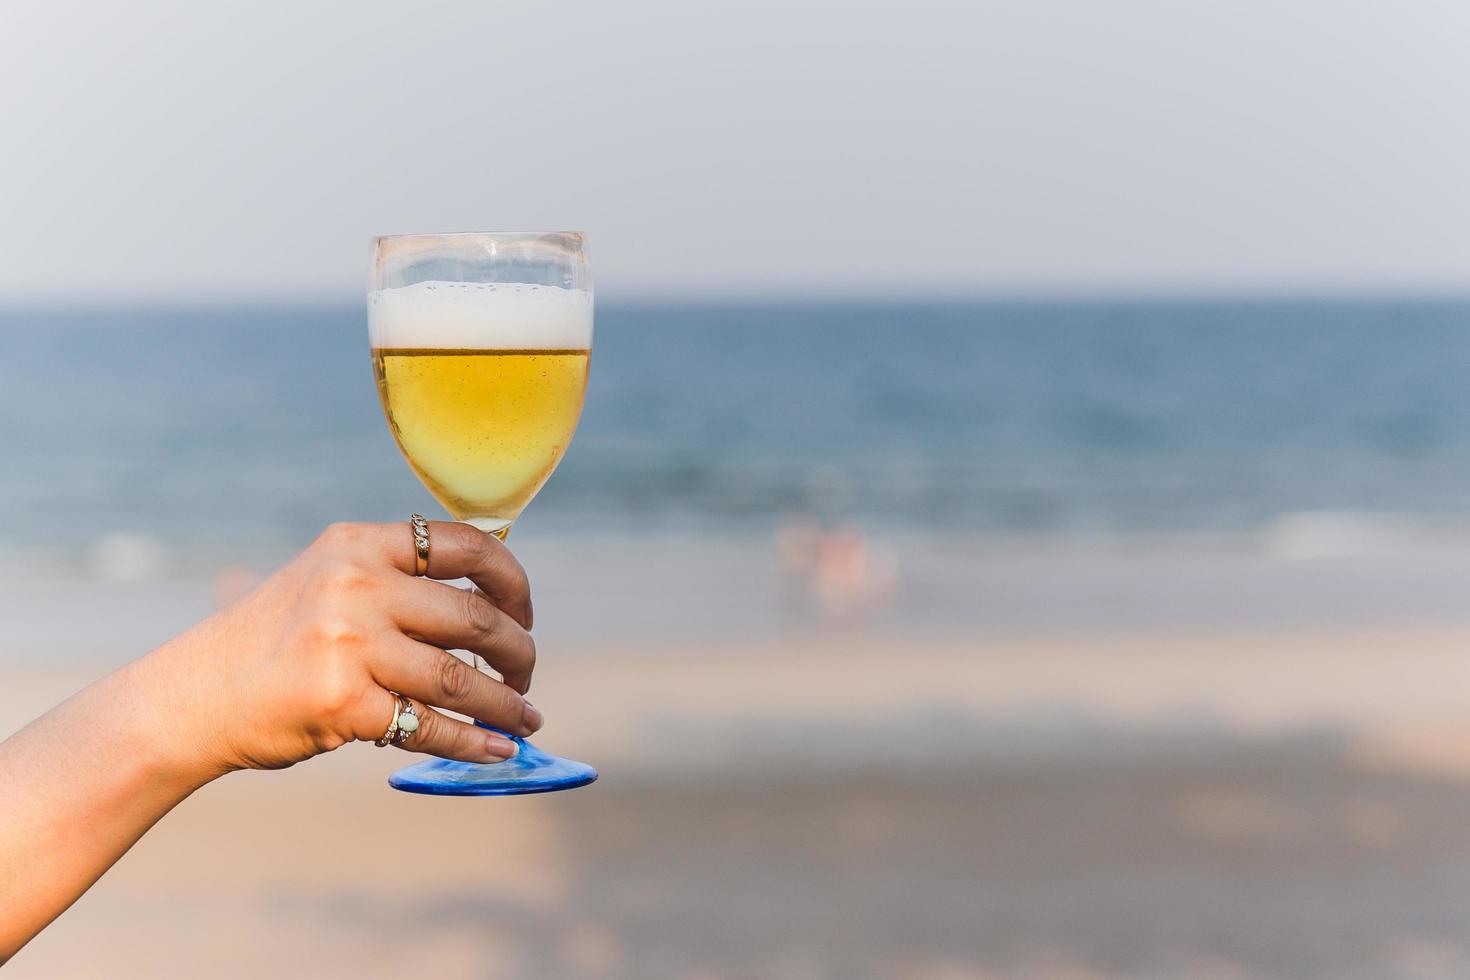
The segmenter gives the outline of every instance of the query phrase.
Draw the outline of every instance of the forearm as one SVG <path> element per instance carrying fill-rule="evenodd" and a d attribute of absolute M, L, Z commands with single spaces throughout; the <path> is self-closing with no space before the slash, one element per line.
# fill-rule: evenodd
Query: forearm
<path fill-rule="evenodd" d="M 416 699 L 419 723 L 399 747 L 466 762 L 497 763 L 515 754 L 514 743 L 436 709 L 464 714 L 516 735 L 528 736 L 541 726 L 541 714 L 522 698 L 534 666 L 529 585 L 519 564 L 498 540 L 466 525 L 434 522 L 430 576 L 450 580 L 468 576 L 478 587 L 471 593 L 418 577 L 411 536 L 402 525 L 337 525 L 256 590 L 161 648 L 80 693 L 0 746 L 0 963 L 68 907 L 169 810 L 199 787 L 232 768 L 280 769 L 351 742 L 380 740 L 403 699 Z M 498 682 L 444 651 L 470 649 L 507 678 Z"/>
<path fill-rule="evenodd" d="M 78 898 L 164 814 L 219 771 L 210 769 L 196 733 L 189 733 L 179 720 L 186 715 L 174 665 L 163 649 L 90 686 L 0 744 L 0 780 L 4 802 L 0 809 L 0 964 L 8 958 Z"/>

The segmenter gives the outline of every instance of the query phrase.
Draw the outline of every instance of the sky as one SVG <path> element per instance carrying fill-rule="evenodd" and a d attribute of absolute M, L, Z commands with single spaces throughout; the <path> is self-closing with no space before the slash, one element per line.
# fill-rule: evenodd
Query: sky
<path fill-rule="evenodd" d="M 246 4 L 5 0 L 0 26 L 0 303 L 281 298 L 341 301 L 364 290 L 369 236 L 389 232 L 576 228 L 589 234 L 599 295 L 716 297 L 1241 292 L 1461 292 L 1470 290 L 1470 63 L 1470 4 L 1411 0 L 1030 0 L 933 3 L 795 2 L 257 2 Z"/>

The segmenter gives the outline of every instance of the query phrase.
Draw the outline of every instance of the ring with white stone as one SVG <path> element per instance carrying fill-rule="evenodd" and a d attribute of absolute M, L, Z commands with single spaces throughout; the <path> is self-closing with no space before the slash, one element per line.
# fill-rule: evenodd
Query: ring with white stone
<path fill-rule="evenodd" d="M 402 701 L 402 707 L 394 722 L 396 731 L 390 740 L 392 745 L 401 746 L 420 728 L 420 721 L 412 700 L 405 698 Z"/>
<path fill-rule="evenodd" d="M 426 576 L 427 572 L 430 545 L 428 524 L 425 518 L 417 513 L 410 516 L 410 523 L 414 538 L 416 575 L 420 577 Z"/>
<path fill-rule="evenodd" d="M 397 745 L 400 732 L 399 719 L 407 706 L 411 707 L 405 698 L 396 692 L 388 691 L 394 702 L 389 724 L 384 735 L 375 741 L 374 746 L 383 747 L 391 743 Z"/>

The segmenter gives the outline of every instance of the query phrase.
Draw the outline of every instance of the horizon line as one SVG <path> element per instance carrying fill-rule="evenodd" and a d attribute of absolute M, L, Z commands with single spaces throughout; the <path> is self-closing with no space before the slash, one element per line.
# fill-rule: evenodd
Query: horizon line
<path fill-rule="evenodd" d="M 599 296 L 602 305 L 617 307 L 720 307 L 729 308 L 815 305 L 892 307 L 909 306 L 1014 305 L 1266 304 L 1359 303 L 1470 303 L 1470 287 L 1328 288 L 1304 285 L 1300 288 L 1200 288 L 1056 289 L 891 290 L 856 293 L 850 290 L 815 289 L 798 291 L 786 289 L 739 290 L 721 289 L 625 290 Z M 97 294 L 57 300 L 54 295 L 24 294 L 8 297 L 0 293 L 0 312 L 93 312 L 244 309 L 288 309 L 345 310 L 365 305 L 366 290 L 357 296 L 343 292 L 318 293 L 284 290 L 272 292 Z"/>

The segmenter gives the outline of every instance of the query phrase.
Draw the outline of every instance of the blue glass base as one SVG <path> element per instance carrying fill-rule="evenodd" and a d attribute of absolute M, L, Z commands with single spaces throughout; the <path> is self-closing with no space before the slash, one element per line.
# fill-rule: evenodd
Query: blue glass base
<path fill-rule="evenodd" d="M 477 764 L 433 758 L 398 770 L 389 777 L 389 786 L 402 791 L 433 795 L 458 796 L 494 796 L 550 792 L 575 788 L 589 784 L 598 778 L 598 772 L 589 765 L 548 754 L 520 737 L 506 735 L 517 744 L 519 751 L 515 757 L 497 764 Z"/>

